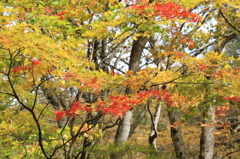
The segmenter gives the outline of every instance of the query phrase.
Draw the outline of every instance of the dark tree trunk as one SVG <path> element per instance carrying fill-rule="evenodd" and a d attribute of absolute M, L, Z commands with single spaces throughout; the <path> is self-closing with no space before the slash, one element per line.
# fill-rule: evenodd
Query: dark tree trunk
<path fill-rule="evenodd" d="M 180 127 L 179 126 L 176 128 L 172 127 L 170 128 L 171 132 L 171 137 L 174 145 L 176 156 L 177 158 L 182 159 L 188 159 L 188 155 L 187 154 L 185 144 L 182 138 L 181 131 Z M 174 125 L 175 122 L 179 121 L 179 114 L 177 112 L 173 111 L 168 111 L 169 120 L 171 125 Z"/>

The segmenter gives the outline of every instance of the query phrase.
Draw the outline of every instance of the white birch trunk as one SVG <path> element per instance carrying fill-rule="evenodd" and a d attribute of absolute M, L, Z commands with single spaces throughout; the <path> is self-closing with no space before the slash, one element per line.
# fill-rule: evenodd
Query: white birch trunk
<path fill-rule="evenodd" d="M 118 143 L 124 142 L 128 140 L 130 129 L 131 131 L 131 122 L 133 114 L 131 110 L 127 112 L 126 112 L 122 120 L 121 121 L 117 131 L 117 136 L 116 134 L 115 142 Z"/>
<path fill-rule="evenodd" d="M 213 131 L 214 133 L 215 127 L 214 125 L 210 125 L 214 122 L 215 118 L 215 111 L 213 106 L 210 106 L 206 113 L 207 116 L 210 117 L 208 121 L 206 120 L 203 121 L 203 124 L 209 124 L 209 126 L 206 126 L 202 127 L 202 132 L 200 140 L 200 154 L 199 158 L 202 159 L 212 159 L 214 154 L 214 142 L 215 144 L 214 136 Z"/>
<path fill-rule="evenodd" d="M 156 107 L 155 111 L 154 118 L 152 125 L 151 132 L 149 136 L 149 144 L 153 146 L 155 150 L 158 150 L 157 147 L 156 141 L 158 133 L 157 128 L 157 127 L 160 117 L 162 106 L 162 102 L 159 102 Z"/>

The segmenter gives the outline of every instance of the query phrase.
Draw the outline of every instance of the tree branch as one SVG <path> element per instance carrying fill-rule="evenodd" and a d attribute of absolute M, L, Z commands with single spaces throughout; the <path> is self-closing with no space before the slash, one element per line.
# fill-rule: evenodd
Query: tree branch
<path fill-rule="evenodd" d="M 222 12 L 221 7 L 219 10 L 220 15 L 224 18 L 224 19 L 227 23 L 229 25 L 235 30 L 239 33 L 240 33 L 240 30 L 238 29 L 230 23 L 228 19 L 226 18 Z"/>

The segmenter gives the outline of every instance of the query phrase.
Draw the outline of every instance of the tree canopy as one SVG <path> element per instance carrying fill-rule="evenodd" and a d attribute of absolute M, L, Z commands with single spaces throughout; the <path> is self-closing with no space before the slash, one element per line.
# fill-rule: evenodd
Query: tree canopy
<path fill-rule="evenodd" d="M 210 1 L 202 0 L 99 0 L 35 0 L 6 0 L 0 2 L 0 114 L 0 147 L 2 151 L 0 157 L 5 158 L 98 158 L 121 158 L 127 155 L 135 157 L 139 154 L 145 157 L 174 158 L 186 158 L 193 157 L 206 158 L 236 156 L 240 153 L 237 144 L 239 144 L 240 75 L 239 66 L 240 2 L 229 0 Z M 144 133 L 143 144 L 134 141 L 139 132 Z M 171 140 L 170 150 L 161 137 L 167 134 Z M 185 143 L 189 138 L 200 142 L 194 145 Z M 198 134 L 191 138 L 185 134 Z M 181 128 L 187 132 L 182 133 Z M 162 132 L 166 134 L 158 135 Z"/>

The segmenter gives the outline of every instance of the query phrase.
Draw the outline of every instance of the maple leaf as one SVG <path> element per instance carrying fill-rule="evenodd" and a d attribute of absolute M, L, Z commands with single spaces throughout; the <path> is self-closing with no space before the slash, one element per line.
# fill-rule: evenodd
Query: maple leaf
<path fill-rule="evenodd" d="M 186 54 L 185 53 L 175 52 L 177 53 L 173 53 L 179 58 L 182 58 L 186 56 Z"/>
<path fill-rule="evenodd" d="M 202 129 L 202 127 L 209 127 L 213 125 L 209 124 L 205 124 L 201 122 L 198 122 L 198 123 Z"/>
<path fill-rule="evenodd" d="M 154 4 L 156 5 L 152 5 L 154 6 L 148 4 L 140 5 L 131 5 L 130 9 L 134 9 L 137 14 L 143 14 L 147 15 L 148 14 L 152 16 L 157 16 L 164 17 L 168 19 L 180 18 L 181 19 L 186 18 L 190 18 L 189 22 L 196 22 L 200 20 L 201 18 L 195 13 L 189 13 L 189 9 L 187 9 L 175 3 L 167 3 L 163 4 L 159 3 Z M 155 13 L 150 12 L 152 9 L 154 12 Z"/>
<path fill-rule="evenodd" d="M 187 43 L 188 41 L 188 39 L 187 38 L 183 38 L 182 41 L 183 43 Z"/>
<path fill-rule="evenodd" d="M 93 111 L 92 110 L 92 108 L 88 105 L 84 104 L 82 105 L 78 102 L 80 101 L 76 101 L 70 108 L 70 109 L 63 111 L 56 111 L 54 112 L 57 117 L 58 118 L 54 118 L 58 121 L 64 116 L 68 117 L 70 116 L 74 116 L 72 117 L 76 118 L 76 111 L 80 110 L 83 111 L 81 110 L 89 112 Z"/>
<path fill-rule="evenodd" d="M 214 73 L 212 74 L 219 78 L 223 78 L 223 74 L 221 73 Z"/>
<path fill-rule="evenodd" d="M 72 79 L 70 78 L 76 79 L 78 77 L 77 74 L 69 71 L 67 72 L 63 75 L 63 78 L 66 80 Z"/>
<path fill-rule="evenodd" d="M 240 102 L 240 97 L 236 96 L 234 97 L 226 97 L 223 99 L 228 100 L 232 100 L 236 102 Z"/>
<path fill-rule="evenodd" d="M 169 126 L 175 129 L 179 128 L 177 127 L 179 126 L 186 125 L 180 121 L 177 121 L 173 123 L 174 124 Z"/>
<path fill-rule="evenodd" d="M 42 63 L 40 62 L 42 61 L 35 59 L 33 59 L 31 63 L 32 66 L 36 66 Z"/>
<path fill-rule="evenodd" d="M 23 65 L 22 66 L 16 67 L 14 68 L 12 72 L 15 73 L 17 73 L 22 70 L 30 70 L 31 68 L 27 66 Z"/>
<path fill-rule="evenodd" d="M 56 111 L 58 110 L 54 111 L 54 112 L 57 117 L 56 118 L 55 117 L 56 121 L 60 121 L 60 119 L 64 116 L 62 115 L 66 114 L 66 111 Z"/>
<path fill-rule="evenodd" d="M 194 47 L 194 42 L 192 41 L 187 42 L 189 43 L 189 47 L 188 45 L 189 49 L 193 49 Z"/>
<path fill-rule="evenodd" d="M 60 18 L 57 19 L 62 20 L 63 18 L 63 16 L 68 12 L 65 11 L 63 11 L 61 12 L 56 15 Z"/>
<path fill-rule="evenodd" d="M 200 71 L 201 71 L 207 68 L 209 66 L 207 66 L 203 64 L 199 64 L 198 67 Z"/>

